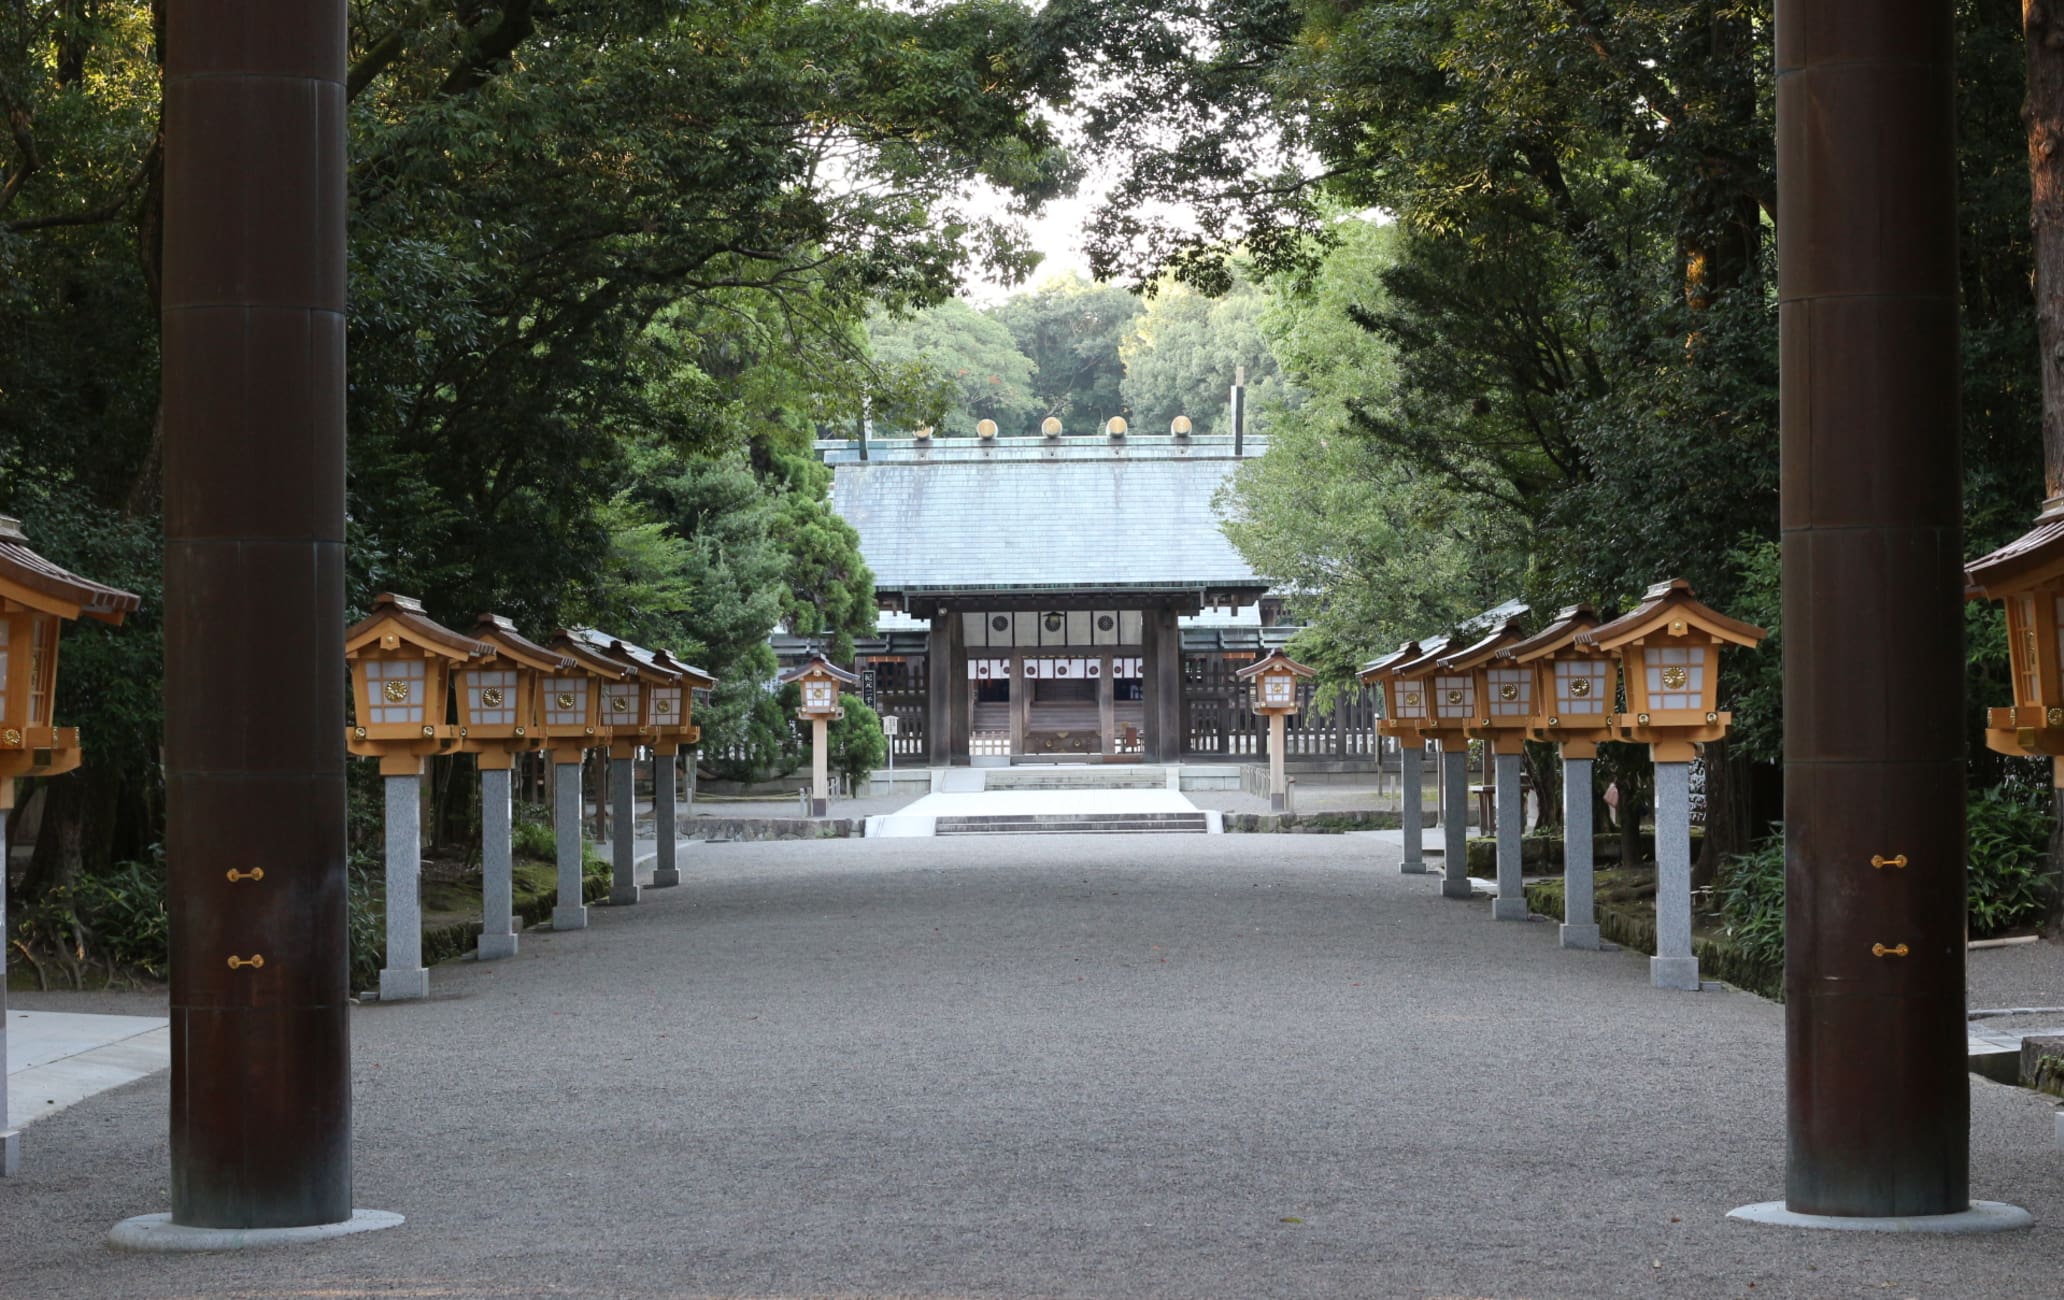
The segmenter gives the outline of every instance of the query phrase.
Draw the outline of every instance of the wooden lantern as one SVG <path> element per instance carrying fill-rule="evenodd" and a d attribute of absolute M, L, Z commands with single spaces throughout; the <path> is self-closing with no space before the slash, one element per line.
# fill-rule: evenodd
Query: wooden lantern
<path fill-rule="evenodd" d="M 461 748 L 480 754 L 510 756 L 543 748 L 547 741 L 546 710 L 549 684 L 573 673 L 576 663 L 566 655 L 529 641 L 518 634 L 511 620 L 491 613 L 480 614 L 473 629 L 474 636 L 496 650 L 493 662 L 455 668 Z"/>
<path fill-rule="evenodd" d="M 1423 657 L 1423 650 L 1416 640 L 1405 642 L 1397 651 L 1366 663 L 1357 675 L 1362 685 L 1383 690 L 1384 711 L 1377 724 L 1379 735 L 1416 742 L 1419 734 L 1419 723 L 1427 714 L 1426 696 L 1423 688 L 1405 686 L 1394 673 L 1398 667 Z"/>
<path fill-rule="evenodd" d="M 605 693 L 622 689 L 629 671 L 619 662 L 601 655 L 569 629 L 560 629 L 550 640 L 549 649 L 568 661 L 571 666 L 541 679 L 543 716 L 548 746 L 553 752 L 555 765 L 576 765 L 582 762 L 586 751 L 609 742 L 611 733 L 605 723 Z"/>
<path fill-rule="evenodd" d="M 1754 647 L 1767 635 L 1763 629 L 1725 617 L 1698 602 L 1688 582 L 1673 578 L 1651 586 L 1636 609 L 1587 633 L 1592 643 L 1621 660 L 1627 707 L 1614 722 L 1622 738 L 1649 743 L 1656 762 L 1690 762 L 1696 745 L 1725 737 L 1732 717 L 1717 707 L 1719 651 L 1726 644 Z"/>
<path fill-rule="evenodd" d="M 1315 677 L 1315 670 L 1291 659 L 1280 650 L 1273 650 L 1265 657 L 1237 670 L 1235 678 L 1251 683 L 1253 688 L 1253 708 L 1256 713 L 1265 716 L 1280 715 L 1287 716 L 1299 712 L 1298 681 Z"/>
<path fill-rule="evenodd" d="M 1444 635 L 1413 643 L 1419 653 L 1415 657 L 1398 658 L 1384 670 L 1388 677 L 1386 702 L 1389 706 L 1391 733 L 1403 740 L 1426 740 L 1458 742 L 1466 738 L 1462 728 L 1468 714 L 1462 714 L 1444 733 L 1443 720 L 1437 706 L 1435 679 L 1439 672 L 1439 661 L 1452 644 L 1452 637 Z"/>
<path fill-rule="evenodd" d="M 375 598 L 372 614 L 346 632 L 345 655 L 352 675 L 355 723 L 347 730 L 347 746 L 352 755 L 379 758 L 384 775 L 419 774 L 423 757 L 454 750 L 460 741 L 458 727 L 449 720 L 448 695 L 452 671 L 495 659 L 494 647 L 430 620 L 416 600 L 386 592 Z"/>
<path fill-rule="evenodd" d="M 76 728 L 57 728 L 54 724 L 61 624 L 84 617 L 115 626 L 140 607 L 139 597 L 71 574 L 30 549 L 17 519 L 0 517 L 0 811 L 12 807 L 13 782 L 21 777 L 63 774 L 78 767 L 83 757 Z"/>
<path fill-rule="evenodd" d="M 649 653 L 615 636 L 589 628 L 571 629 L 570 636 L 596 657 L 623 670 L 620 680 L 605 685 L 601 700 L 601 724 L 608 730 L 611 756 L 618 759 L 635 758 L 639 747 L 659 743 L 658 729 L 648 720 L 657 715 L 657 691 L 672 686 L 676 676 L 653 665 Z"/>
<path fill-rule="evenodd" d="M 1532 670 L 1533 715 L 1529 723 L 1528 738 L 1560 745 L 1564 758 L 1595 758 L 1597 743 L 1612 740 L 1619 666 L 1610 654 L 1598 646 L 1591 636 L 1602 620 L 1593 605 L 1578 604 L 1562 609 L 1548 628 L 1502 652 L 1512 663 Z"/>
<path fill-rule="evenodd" d="M 2051 757 L 2057 781 L 2064 782 L 2064 680 L 2060 680 L 2060 661 L 2064 661 L 2064 510 L 2046 511 L 2033 530 L 2004 547 L 1966 565 L 1967 596 L 2002 602 L 2007 618 L 2013 697 L 2011 706 L 1988 708 L 1987 747 L 2002 754 Z"/>
<path fill-rule="evenodd" d="M 692 711 L 696 692 L 713 690 L 717 684 L 717 679 L 697 667 L 678 660 L 662 649 L 652 652 L 656 665 L 676 674 L 679 679 L 677 705 L 671 725 L 677 744 L 692 745 L 700 740 L 700 728 L 692 722 Z"/>
<path fill-rule="evenodd" d="M 807 661 L 783 673 L 778 679 L 781 684 L 798 683 L 802 694 L 797 717 L 810 721 L 835 719 L 845 716 L 839 702 L 840 686 L 859 686 L 859 676 L 830 663 L 821 653 Z"/>
<path fill-rule="evenodd" d="M 1442 658 L 1436 679 L 1438 696 L 1436 707 L 1457 710 L 1456 691 L 1463 691 L 1474 704 L 1474 713 L 1464 728 L 1469 738 L 1485 740 L 1493 754 L 1521 754 L 1534 711 L 1535 689 L 1533 670 L 1513 663 L 1504 653 L 1525 639 L 1517 619 L 1508 619 L 1472 645 Z M 1466 674 L 1467 686 L 1459 685 L 1456 679 Z"/>

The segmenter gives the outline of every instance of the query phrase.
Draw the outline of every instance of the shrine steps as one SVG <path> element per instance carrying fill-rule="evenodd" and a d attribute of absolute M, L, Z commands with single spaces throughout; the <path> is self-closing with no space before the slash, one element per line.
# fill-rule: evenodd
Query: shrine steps
<path fill-rule="evenodd" d="M 1208 833 L 1210 828 L 1206 813 L 1148 812 L 1124 812 L 1120 813 L 1034 814 L 1006 814 L 938 817 L 932 833 L 937 836 L 997 834 L 1125 834 Z"/>
<path fill-rule="evenodd" d="M 984 789 L 990 790 L 1171 789 L 1168 769 L 1158 766 L 1107 764 L 1072 766 L 1027 764 L 1019 766 L 981 769 Z"/>

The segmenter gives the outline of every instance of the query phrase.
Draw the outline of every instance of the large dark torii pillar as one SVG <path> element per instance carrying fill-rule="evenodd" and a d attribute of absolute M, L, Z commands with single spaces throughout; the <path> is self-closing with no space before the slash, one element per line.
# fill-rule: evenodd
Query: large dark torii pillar
<path fill-rule="evenodd" d="M 173 0 L 166 7 L 162 403 L 164 436 L 167 846 L 172 959 L 171 1223 L 200 1230 L 293 1228 L 352 1220 L 348 1020 L 343 642 L 346 5 L 343 0 Z"/>
<path fill-rule="evenodd" d="M 1793 1214 L 1858 1218 L 1955 1214 L 1968 1210 L 1968 1082 L 1965 1063 L 1964 788 L 1965 751 L 1953 2 L 1939 0 L 1778 0 L 1776 25 L 1787 899 L 1788 1208 Z"/>

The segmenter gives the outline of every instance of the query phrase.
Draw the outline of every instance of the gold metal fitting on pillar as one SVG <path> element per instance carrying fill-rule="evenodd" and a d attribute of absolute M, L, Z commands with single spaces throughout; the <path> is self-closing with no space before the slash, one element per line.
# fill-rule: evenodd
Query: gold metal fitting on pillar
<path fill-rule="evenodd" d="M 1874 943 L 1871 950 L 1874 957 L 1884 958 L 1888 956 L 1905 957 L 1910 954 L 1909 946 L 1903 942 L 1893 947 L 1888 947 L 1880 943 Z"/>
<path fill-rule="evenodd" d="M 1875 854 L 1871 859 L 1871 865 L 1878 870 L 1887 867 L 1902 869 L 1910 865 L 1907 856 L 1902 853 L 1890 858 Z"/>
<path fill-rule="evenodd" d="M 258 882 L 263 880 L 265 874 L 263 868 L 254 868 L 247 872 L 241 872 L 233 868 L 226 873 L 227 880 L 231 883 L 246 881 Z"/>
<path fill-rule="evenodd" d="M 231 970 L 238 970 L 246 968 L 261 969 L 265 966 L 265 960 L 262 954 L 255 954 L 247 959 L 234 956 L 229 957 L 227 963 Z"/>

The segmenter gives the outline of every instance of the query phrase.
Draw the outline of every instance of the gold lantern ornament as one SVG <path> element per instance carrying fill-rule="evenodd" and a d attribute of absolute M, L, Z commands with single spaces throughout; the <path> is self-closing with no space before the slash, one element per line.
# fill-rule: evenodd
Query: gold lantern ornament
<path fill-rule="evenodd" d="M 2054 780 L 2064 786 L 2064 680 L 2060 680 L 2060 663 L 2064 663 L 2064 502 L 2046 509 L 2031 532 L 1966 566 L 1967 597 L 2002 602 L 2006 613 L 2013 695 L 2012 705 L 1988 708 L 1986 747 L 2002 754 L 2052 757 Z"/>
<path fill-rule="evenodd" d="M 1698 602 L 1690 585 L 1683 579 L 1669 579 L 1650 586 L 1637 608 L 1584 634 L 1597 648 L 1621 660 L 1626 706 L 1613 723 L 1621 738 L 1650 744 L 1655 762 L 1691 762 L 1697 745 L 1725 737 L 1732 717 L 1718 707 L 1719 651 L 1725 645 L 1755 647 L 1767 634 L 1763 629 L 1722 615 Z"/>
<path fill-rule="evenodd" d="M 1618 664 L 1611 654 L 1598 646 L 1592 636 L 1602 619 L 1595 607 L 1582 603 L 1563 608 L 1549 627 L 1503 652 L 1513 663 L 1531 670 L 1534 705 L 1528 729 L 1529 739 L 1560 745 L 1564 758 L 1595 759 L 1597 743 L 1616 739 L 1613 726 L 1617 706 Z"/>
<path fill-rule="evenodd" d="M 59 728 L 54 725 L 60 632 L 64 623 L 84 618 L 116 627 L 140 607 L 140 597 L 72 574 L 32 550 L 18 520 L 0 516 L 0 810 L 11 809 L 16 778 L 55 775 L 75 770 L 83 759 L 77 728 Z"/>
<path fill-rule="evenodd" d="M 461 634 L 428 618 L 419 601 L 390 592 L 375 597 L 371 614 L 346 632 L 345 654 L 353 685 L 354 721 L 347 729 L 347 747 L 354 756 L 379 758 L 383 775 L 420 774 L 423 757 L 456 750 L 461 738 L 458 726 L 450 720 L 449 691 L 453 671 L 495 660 L 494 646 Z"/>

